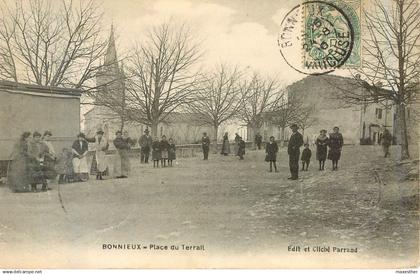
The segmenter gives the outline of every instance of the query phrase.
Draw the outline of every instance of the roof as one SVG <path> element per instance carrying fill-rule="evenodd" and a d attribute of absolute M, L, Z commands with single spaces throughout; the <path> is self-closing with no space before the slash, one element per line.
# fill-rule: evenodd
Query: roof
<path fill-rule="evenodd" d="M 69 98 L 73 97 L 78 98 L 81 96 L 81 90 L 69 88 L 53 87 L 22 83 L 14 82 L 10 81 L 0 80 L 0 91 L 4 91 L 8 92 L 25 94 L 38 96 L 59 97 L 65 98 Z"/>

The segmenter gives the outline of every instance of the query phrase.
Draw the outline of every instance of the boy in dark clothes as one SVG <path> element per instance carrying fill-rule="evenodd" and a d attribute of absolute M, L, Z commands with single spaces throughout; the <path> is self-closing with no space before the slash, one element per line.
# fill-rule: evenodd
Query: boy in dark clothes
<path fill-rule="evenodd" d="M 172 138 L 169 138 L 169 142 L 168 157 L 168 166 L 172 167 L 173 166 L 172 161 L 176 159 L 176 147 Z"/>
<path fill-rule="evenodd" d="M 305 147 L 303 151 L 302 152 L 301 160 L 302 162 L 302 171 L 308 171 L 309 164 L 310 162 L 311 154 L 311 150 L 309 148 L 309 144 L 307 143 L 303 145 Z M 305 163 L 306 165 L 306 170 L 305 167 Z"/>
<path fill-rule="evenodd" d="M 239 137 L 238 148 L 238 156 L 240 157 L 239 160 L 244 160 L 243 156 L 245 153 L 245 143 L 243 139 L 241 138 L 243 137 Z"/>
<path fill-rule="evenodd" d="M 278 150 L 279 149 L 274 137 L 275 136 L 271 136 L 270 139 L 269 143 L 266 144 L 266 156 L 265 161 L 270 163 L 270 168 L 269 172 L 272 172 L 272 166 L 274 165 L 275 172 L 278 172 L 276 164 L 276 158 Z"/>
<path fill-rule="evenodd" d="M 157 137 L 156 136 L 152 144 L 152 151 L 153 167 L 159 167 L 159 161 L 161 160 L 161 156 L 160 143 Z"/>

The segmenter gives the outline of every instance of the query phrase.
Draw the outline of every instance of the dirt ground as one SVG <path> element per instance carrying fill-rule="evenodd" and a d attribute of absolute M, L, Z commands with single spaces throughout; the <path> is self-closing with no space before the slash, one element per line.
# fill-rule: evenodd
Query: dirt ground
<path fill-rule="evenodd" d="M 10 251 L 11 247 L 18 249 L 26 247 L 24 252 L 39 252 L 27 247 L 34 246 L 48 253 L 50 243 L 77 248 L 103 250 L 103 244 L 140 244 L 150 248 L 150 244 L 161 245 L 204 245 L 206 254 L 225 252 L 233 254 L 253 254 L 265 251 L 294 254 L 290 247 L 303 246 L 357 249 L 356 257 L 368 260 L 389 259 L 411 260 L 418 257 L 418 161 L 408 161 L 397 164 L 397 148 L 392 148 L 392 157 L 384 159 L 379 146 L 345 146 L 338 171 L 331 171 L 330 162 L 326 163 L 326 171 L 319 171 L 314 158 L 308 172 L 300 172 L 300 181 L 289 181 L 287 153 L 282 149 L 278 156 L 279 173 L 269 173 L 264 151 L 247 151 L 244 162 L 233 156 L 210 155 L 209 161 L 194 158 L 178 159 L 171 168 L 154 168 L 150 165 L 140 165 L 137 159 L 132 158 L 132 172 L 130 178 L 97 181 L 92 176 L 89 182 L 60 185 L 52 184 L 52 190 L 45 193 L 32 193 L 14 194 L 6 187 L 0 187 L 0 254 Z M 59 248 L 53 252 L 61 253 Z"/>

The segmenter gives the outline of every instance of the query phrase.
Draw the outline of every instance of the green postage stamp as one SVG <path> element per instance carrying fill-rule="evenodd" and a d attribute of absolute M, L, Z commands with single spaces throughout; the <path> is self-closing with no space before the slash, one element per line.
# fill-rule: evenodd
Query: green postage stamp
<path fill-rule="evenodd" d="M 323 69 L 327 70 L 341 67 L 348 68 L 361 66 L 361 0 L 347 0 L 343 1 L 337 0 L 325 0 L 321 1 L 305 1 L 302 5 L 303 26 L 302 27 L 302 57 L 303 67 L 306 69 Z"/>

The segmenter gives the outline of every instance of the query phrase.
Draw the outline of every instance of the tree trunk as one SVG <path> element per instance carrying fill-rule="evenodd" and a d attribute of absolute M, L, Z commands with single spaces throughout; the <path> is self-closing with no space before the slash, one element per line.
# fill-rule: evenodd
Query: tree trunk
<path fill-rule="evenodd" d="M 213 153 L 216 154 L 217 154 L 218 150 L 217 146 L 218 136 L 218 125 L 214 125 L 213 128 L 214 132 L 212 133 L 214 133 L 212 145 L 213 149 Z"/>
<path fill-rule="evenodd" d="M 154 137 L 159 137 L 158 134 L 158 122 L 156 121 L 152 121 L 151 126 L 151 136 Z"/>
<path fill-rule="evenodd" d="M 396 106 L 397 108 L 397 114 L 398 128 L 400 136 L 401 148 L 401 152 L 400 159 L 403 160 L 408 159 L 410 158 L 408 144 L 408 136 L 406 119 L 406 115 L 405 111 L 406 109 L 404 105 L 400 104 Z"/>

